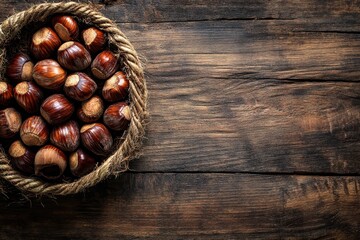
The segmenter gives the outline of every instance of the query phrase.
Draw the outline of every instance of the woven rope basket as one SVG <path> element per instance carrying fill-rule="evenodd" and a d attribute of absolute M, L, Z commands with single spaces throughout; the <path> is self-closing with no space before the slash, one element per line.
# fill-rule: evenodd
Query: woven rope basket
<path fill-rule="evenodd" d="M 45 3 L 34 6 L 25 11 L 12 15 L 0 25 L 0 76 L 4 77 L 4 70 L 7 60 L 6 49 L 10 47 L 15 47 L 16 39 L 20 34 L 22 29 L 28 25 L 45 22 L 54 14 L 70 14 L 75 16 L 82 21 L 99 28 L 108 35 L 109 43 L 112 47 L 114 52 L 119 55 L 122 62 L 125 67 L 125 71 L 130 81 L 129 94 L 130 92 L 130 107 L 132 111 L 132 120 L 127 133 L 123 142 L 115 152 L 91 173 L 71 183 L 46 183 L 36 178 L 23 176 L 9 165 L 9 160 L 3 152 L 0 152 L 0 179 L 4 180 L 17 188 L 26 194 L 45 195 L 62 195 L 75 194 L 88 188 L 107 178 L 111 175 L 115 175 L 128 169 L 128 164 L 129 160 L 138 157 L 143 137 L 145 132 L 144 127 L 147 117 L 147 91 L 142 68 L 139 58 L 134 48 L 127 38 L 112 21 L 105 17 L 90 5 L 73 2 L 62 2 L 60 3 Z M 0 180 L 0 190 L 2 189 Z"/>

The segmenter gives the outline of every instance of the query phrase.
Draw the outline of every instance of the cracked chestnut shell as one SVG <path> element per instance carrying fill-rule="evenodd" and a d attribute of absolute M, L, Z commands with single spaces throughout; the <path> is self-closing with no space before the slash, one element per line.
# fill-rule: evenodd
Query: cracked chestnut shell
<path fill-rule="evenodd" d="M 58 50 L 58 56 L 57 58 L 60 65 L 67 69 L 74 71 L 80 71 L 85 69 L 90 66 L 91 62 L 91 57 L 90 53 L 86 50 L 84 46 L 78 42 L 70 41 L 61 45 L 59 49 Z"/>
<path fill-rule="evenodd" d="M 62 176 L 66 168 L 67 164 L 67 158 L 65 154 L 59 149 L 54 146 L 50 145 L 47 145 L 43 147 L 36 153 L 34 162 L 35 168 L 35 175 L 44 177 L 45 178 L 51 180 L 57 179 Z"/>
<path fill-rule="evenodd" d="M 0 82 L 0 106 L 6 107 L 10 105 L 13 99 L 13 88 L 9 83 L 5 82 Z"/>
<path fill-rule="evenodd" d="M 111 105 L 105 110 L 103 118 L 105 125 L 113 130 L 119 131 L 127 129 L 131 120 L 131 112 L 130 108 L 126 102 L 121 102 Z"/>
<path fill-rule="evenodd" d="M 94 27 L 90 27 L 82 32 L 82 37 L 85 44 L 85 47 L 92 53 L 97 53 L 101 51 L 103 49 L 106 42 L 106 39 L 104 33 L 98 29 Z"/>
<path fill-rule="evenodd" d="M 68 76 L 65 82 L 64 89 L 64 91 L 68 97 L 78 101 L 84 101 L 90 98 L 94 93 L 97 89 L 97 85 L 95 81 L 93 80 L 87 75 L 84 73 L 78 72 Z"/>
<path fill-rule="evenodd" d="M 27 174 L 34 174 L 34 166 L 35 154 L 30 148 L 26 146 L 19 140 L 13 142 L 9 148 L 8 152 L 11 158 L 11 163 L 20 171 Z"/>
<path fill-rule="evenodd" d="M 52 90 L 56 90 L 60 89 L 63 85 L 66 79 L 66 71 L 55 61 L 51 59 L 48 59 L 40 61 L 34 66 L 33 73 L 33 77 L 36 83 L 40 86 L 44 88 Z"/>
<path fill-rule="evenodd" d="M 126 98 L 128 96 L 129 82 L 126 76 L 123 72 L 120 71 L 115 73 L 112 77 L 107 80 L 106 81 L 103 87 L 102 91 L 102 95 L 105 100 L 109 102 L 113 102 L 122 100 Z"/>
<path fill-rule="evenodd" d="M 16 101 L 20 107 L 24 109 L 27 113 L 34 113 L 38 111 L 39 109 L 40 104 L 43 98 L 43 94 L 41 90 L 36 84 L 32 82 L 28 82 L 24 81 L 16 85 L 14 89 L 14 96 Z"/>
<path fill-rule="evenodd" d="M 13 108 L 5 108 L 7 109 L 0 110 L 0 138 L 3 138 L 8 139 L 14 137 L 19 131 L 21 126 L 22 120 L 20 113 L 18 112 Z"/>
<path fill-rule="evenodd" d="M 78 124 L 74 121 L 73 120 L 55 127 L 53 129 L 50 135 L 50 139 L 51 143 L 60 149 L 64 151 L 66 151 L 70 152 L 75 151 L 78 147 L 80 143 L 80 134 L 78 126 Z"/>
<path fill-rule="evenodd" d="M 113 139 L 111 134 L 109 131 L 103 124 L 99 123 L 96 123 L 92 124 L 85 125 L 81 128 L 80 132 L 82 144 L 83 144 L 85 148 L 96 155 L 104 156 L 108 154 L 111 150 L 113 145 Z"/>
<path fill-rule="evenodd" d="M 60 94 L 54 94 L 47 98 L 42 104 L 40 108 L 40 112 L 42 116 L 49 124 L 54 125 L 63 123 L 69 120 L 71 117 L 74 111 L 74 107 L 73 105 L 64 95 Z"/>
<path fill-rule="evenodd" d="M 6 70 L 6 76 L 13 82 L 18 83 L 22 81 L 31 81 L 32 79 L 32 73 L 34 65 L 28 55 L 23 53 L 19 53 L 9 60 Z"/>
<path fill-rule="evenodd" d="M 39 60 L 47 59 L 52 57 L 61 44 L 61 41 L 57 34 L 50 28 L 49 27 L 45 27 L 40 29 L 33 35 L 30 47 L 30 50 L 34 57 Z"/>
<path fill-rule="evenodd" d="M 91 65 L 91 70 L 94 76 L 99 79 L 103 80 L 107 79 L 111 76 L 117 71 L 118 67 L 118 60 L 116 56 L 110 51 L 106 50 L 98 54 L 93 61 Z"/>
<path fill-rule="evenodd" d="M 69 16 L 61 16 L 59 15 L 52 18 L 52 25 L 54 29 L 60 38 L 64 41 L 69 41 L 77 39 L 79 35 L 79 29 L 78 25 L 76 21 L 73 17 Z"/>
<path fill-rule="evenodd" d="M 77 118 L 86 123 L 91 123 L 95 122 L 100 119 L 104 111 L 104 107 L 103 100 L 98 96 L 93 96 L 93 97 L 83 102 L 82 103 L 80 107 L 77 111 Z"/>
<path fill-rule="evenodd" d="M 81 148 L 74 152 L 70 155 L 69 160 L 70 169 L 72 174 L 77 177 L 81 177 L 86 175 L 93 171 L 96 166 L 97 163 L 95 159 L 91 154 Z"/>
<path fill-rule="evenodd" d="M 47 126 L 44 120 L 39 116 L 33 116 L 26 119 L 21 126 L 20 131 L 20 137 L 24 144 L 28 146 L 43 146 L 47 141 L 49 137 L 49 131 Z"/>

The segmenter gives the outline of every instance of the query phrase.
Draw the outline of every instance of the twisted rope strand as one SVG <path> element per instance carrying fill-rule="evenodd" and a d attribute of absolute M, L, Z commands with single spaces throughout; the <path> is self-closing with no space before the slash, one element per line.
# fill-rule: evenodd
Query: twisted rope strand
<path fill-rule="evenodd" d="M 117 47 L 118 52 L 123 60 L 127 74 L 130 80 L 129 96 L 131 103 L 130 107 L 132 111 L 132 119 L 125 139 L 117 151 L 115 152 L 91 173 L 71 183 L 64 183 L 54 184 L 46 183 L 36 178 L 22 176 L 9 165 L 9 161 L 4 153 L 0 152 L 0 177 L 13 185 L 25 193 L 31 193 L 39 195 L 49 194 L 56 195 L 61 195 L 74 194 L 94 185 L 111 175 L 115 175 L 128 169 L 128 161 L 138 156 L 145 130 L 146 120 L 148 115 L 147 110 L 147 89 L 144 77 L 142 66 L 138 56 L 134 48 L 128 39 L 112 21 L 105 17 L 94 8 L 89 5 L 72 2 L 61 2 L 59 3 L 45 3 L 34 6 L 25 11 L 20 12 L 13 15 L 4 21 L 0 26 L 0 72 L 3 72 L 6 57 L 5 48 L 11 41 L 24 27 L 30 23 L 47 20 L 49 16 L 56 14 L 71 14 L 76 16 L 83 20 L 92 24 L 108 34 L 110 43 Z"/>

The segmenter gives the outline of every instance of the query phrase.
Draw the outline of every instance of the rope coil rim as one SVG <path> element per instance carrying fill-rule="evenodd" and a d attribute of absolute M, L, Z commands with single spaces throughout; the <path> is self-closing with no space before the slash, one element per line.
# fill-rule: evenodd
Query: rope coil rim
<path fill-rule="evenodd" d="M 148 117 L 147 108 L 147 89 L 142 66 L 136 51 L 131 43 L 114 22 L 107 18 L 91 5 L 74 2 L 60 2 L 58 3 L 45 3 L 36 5 L 24 11 L 15 14 L 6 19 L 0 26 L 0 65 L 2 70 L 6 60 L 5 47 L 27 24 L 35 22 L 42 22 L 46 20 L 51 16 L 55 14 L 69 14 L 86 20 L 103 31 L 107 33 L 109 42 L 116 47 L 122 61 L 125 66 L 125 71 L 129 79 L 130 84 L 129 89 L 129 95 L 132 118 L 127 134 L 123 142 L 117 150 L 89 174 L 70 183 L 47 183 L 35 178 L 22 175 L 11 167 L 7 158 L 4 152 L 0 152 L 0 177 L 23 192 L 39 195 L 65 195 L 77 193 L 97 184 L 111 175 L 115 175 L 128 169 L 128 161 L 139 156 L 139 152 L 145 132 L 145 125 Z"/>

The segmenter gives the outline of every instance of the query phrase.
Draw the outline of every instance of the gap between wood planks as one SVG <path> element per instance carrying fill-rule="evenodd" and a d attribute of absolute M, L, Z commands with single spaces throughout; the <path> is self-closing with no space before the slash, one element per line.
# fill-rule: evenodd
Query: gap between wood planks
<path fill-rule="evenodd" d="M 138 171 L 130 169 L 128 173 L 135 174 L 227 174 L 250 175 L 254 175 L 273 176 L 271 175 L 280 176 L 297 176 L 330 177 L 356 177 L 360 176 L 360 173 L 344 173 L 322 172 L 300 172 L 302 171 L 296 172 L 270 172 L 248 171 L 195 171 Z"/>

